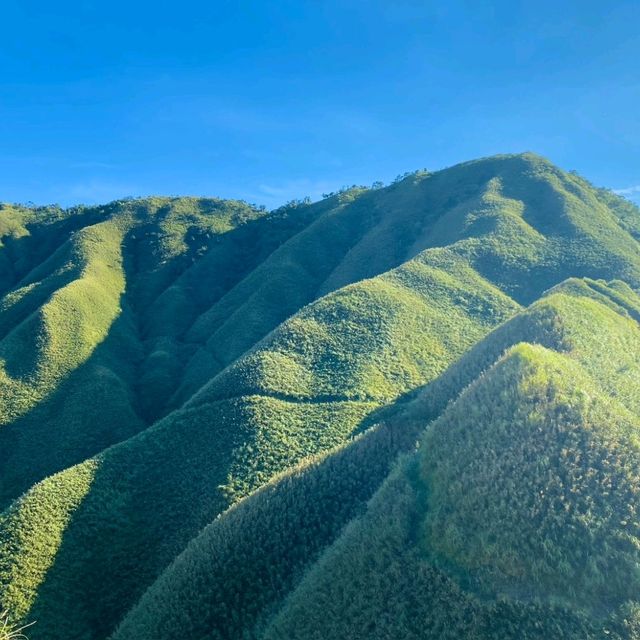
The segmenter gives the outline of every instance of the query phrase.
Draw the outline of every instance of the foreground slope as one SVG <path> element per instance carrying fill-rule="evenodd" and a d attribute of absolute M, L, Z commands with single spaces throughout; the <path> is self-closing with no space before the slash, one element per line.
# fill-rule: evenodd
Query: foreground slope
<path fill-rule="evenodd" d="M 268 627 L 263 638 L 540 638 L 634 638 L 640 622 L 639 584 L 640 538 L 637 509 L 640 486 L 640 419 L 638 411 L 640 332 L 636 321 L 599 302 L 558 293 L 542 303 L 555 308 L 568 351 L 562 352 L 523 343 L 512 348 L 461 394 L 425 432 L 417 452 L 403 461 L 372 500 L 365 514 L 354 521 L 305 576 Z M 621 366 L 604 371 L 597 366 L 610 359 Z M 591 327 L 597 327 L 598 336 L 590 335 Z"/>
<path fill-rule="evenodd" d="M 621 278 L 637 289 L 640 284 L 640 260 L 632 217 L 616 198 L 609 200 L 580 179 L 564 173 L 538 157 L 528 154 L 476 161 L 433 174 L 417 174 L 382 191 L 353 190 L 319 203 L 267 214 L 247 207 L 230 226 L 223 202 L 198 218 L 192 203 L 163 203 L 164 231 L 141 242 L 139 226 L 125 236 L 123 309 L 129 307 L 142 353 L 132 384 L 124 384 L 140 422 L 128 425 L 138 434 L 86 461 L 42 481 L 15 502 L 0 516 L 2 604 L 19 616 L 39 619 L 33 638 L 106 637 L 148 587 L 197 532 L 228 507 L 311 454 L 321 456 L 379 421 L 378 413 L 410 391 L 433 380 L 493 328 L 566 277 Z M 333 538 L 382 480 L 397 452 L 408 448 L 417 435 L 415 424 L 404 422 L 406 431 L 389 435 L 393 443 L 377 461 L 371 479 L 353 476 L 353 499 L 314 544 L 308 543 L 298 564 L 283 570 L 284 582 L 271 594 L 257 595 L 256 617 L 293 586 L 292 579 Z M 633 292 L 623 284 L 615 286 L 618 307 L 631 314 Z M 226 225 L 220 234 L 202 231 L 190 245 L 194 216 L 201 228 L 215 226 L 219 210 Z M 175 252 L 174 259 L 157 259 L 164 242 Z M 54 453 L 63 450 L 52 431 L 49 447 Z M 131 351 L 124 350 L 115 361 L 126 367 Z M 5 467 L 20 477 L 20 467 Z M 596 296 L 598 284 L 587 287 Z M 141 201 L 127 206 L 148 207 Z"/>
<path fill-rule="evenodd" d="M 539 341 L 555 349 L 565 349 L 564 331 L 555 305 L 546 298 L 498 328 L 431 383 L 379 412 L 364 434 L 338 450 L 307 462 L 229 510 L 205 529 L 164 573 L 125 620 L 118 632 L 118 637 L 170 637 L 182 631 L 195 637 L 205 633 L 218 637 L 241 638 L 254 633 L 297 581 L 323 548 L 338 535 L 347 521 L 359 513 L 368 499 L 386 476 L 399 453 L 413 448 L 426 423 L 437 417 L 451 400 L 509 346 L 523 340 Z"/>

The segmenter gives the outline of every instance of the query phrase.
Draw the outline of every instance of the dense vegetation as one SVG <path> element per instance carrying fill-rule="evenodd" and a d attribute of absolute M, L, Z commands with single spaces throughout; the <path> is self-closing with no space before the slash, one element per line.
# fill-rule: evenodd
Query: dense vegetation
<path fill-rule="evenodd" d="M 370 503 L 365 515 L 355 520 L 319 560 L 285 602 L 265 634 L 265 638 L 384 638 L 388 637 L 427 638 L 575 638 L 636 637 L 629 629 L 637 628 L 640 545 L 637 512 L 640 484 L 640 418 L 603 391 L 597 376 L 588 376 L 584 365 L 605 356 L 625 357 L 613 347 L 620 337 L 613 333 L 609 342 L 595 344 L 591 354 L 575 349 L 562 353 L 523 343 L 512 348 L 463 392 L 425 432 L 417 452 L 401 463 Z M 590 302 L 572 300 L 560 314 L 569 340 L 584 327 L 575 327 L 573 310 L 590 322 Z M 610 318 L 621 331 L 639 331 L 627 318 Z"/>
<path fill-rule="evenodd" d="M 532 154 L 482 159 L 438 172 L 410 174 L 386 188 L 345 190 L 314 204 L 302 201 L 269 213 L 241 202 L 184 198 L 152 198 L 70 210 L 5 206 L 0 212 L 0 504 L 0 602 L 16 623 L 37 619 L 32 638 L 321 638 L 464 638 L 633 637 L 640 625 L 637 570 L 640 545 L 636 508 L 640 478 L 640 213 L 635 207 Z"/>

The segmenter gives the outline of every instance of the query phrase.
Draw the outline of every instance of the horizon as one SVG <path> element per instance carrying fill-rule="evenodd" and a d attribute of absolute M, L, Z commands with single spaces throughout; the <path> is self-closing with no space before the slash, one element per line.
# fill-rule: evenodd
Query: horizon
<path fill-rule="evenodd" d="M 168 2 L 100 5 L 89 1 L 50 6 L 31 0 L 6 10 L 7 32 L 0 59 L 3 80 L 0 98 L 0 201 L 71 206 L 163 194 L 243 199 L 272 209 L 292 199 L 318 198 L 345 185 L 392 181 L 398 173 L 422 168 L 437 170 L 476 158 L 531 149 L 564 169 L 573 171 L 640 204 L 640 82 L 635 63 L 640 56 L 634 2 L 617 1 L 607 8 L 596 2 L 571 2 L 559 7 L 548 0 L 535 6 L 500 2 L 482 8 L 457 1 L 444 7 L 407 0 L 390 6 L 380 1 L 251 3 L 240 7 L 228 2 L 188 2 L 176 14 Z"/>
<path fill-rule="evenodd" d="M 166 199 L 209 199 L 227 201 L 240 201 L 257 208 L 273 211 L 292 202 L 301 202 L 305 200 L 315 203 L 349 189 L 356 188 L 387 188 L 396 182 L 421 171 L 433 174 L 460 166 L 479 161 L 502 157 L 534 155 L 556 166 L 550 159 L 532 150 L 505 154 L 500 153 L 489 156 L 464 160 L 444 167 L 432 168 L 419 168 L 402 172 L 387 181 L 375 180 L 370 185 L 351 183 L 347 182 L 331 191 L 318 194 L 314 197 L 307 194 L 285 201 L 274 207 L 269 207 L 259 202 L 250 202 L 243 198 L 231 196 L 221 197 L 214 194 L 182 194 L 152 193 L 136 195 L 128 195 L 101 202 L 79 202 L 65 206 L 58 203 L 11 202 L 0 200 L 0 205 L 17 206 L 36 209 L 49 206 L 60 207 L 65 210 L 81 207 L 101 206 L 124 201 L 142 201 L 155 198 Z M 640 187 L 632 187 L 628 189 L 612 189 L 598 185 L 593 185 L 597 188 L 604 188 L 640 207 Z M 588 176 L 577 175 L 591 183 Z"/>

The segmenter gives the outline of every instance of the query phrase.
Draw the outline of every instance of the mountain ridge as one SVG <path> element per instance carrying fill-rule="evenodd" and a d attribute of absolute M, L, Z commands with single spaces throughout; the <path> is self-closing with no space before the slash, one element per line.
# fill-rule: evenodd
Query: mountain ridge
<path fill-rule="evenodd" d="M 167 580 L 167 568 L 209 523 L 257 504 L 275 480 L 297 468 L 332 468 L 334 455 L 362 461 L 374 455 L 376 472 L 368 481 L 361 470 L 350 486 L 355 496 L 315 545 L 305 542 L 304 560 L 284 572 L 305 572 L 384 481 L 397 455 L 410 450 L 422 431 L 441 412 L 414 398 L 423 387 L 436 396 L 459 376 L 471 384 L 457 365 L 515 323 L 536 342 L 540 325 L 559 322 L 554 306 L 574 297 L 628 346 L 618 359 L 635 374 L 635 332 L 624 332 L 601 308 L 634 324 L 639 316 L 640 264 L 640 213 L 618 198 L 530 153 L 480 159 L 436 172 L 416 172 L 383 189 L 354 188 L 316 203 L 298 203 L 269 213 L 238 201 L 185 198 L 148 198 L 65 212 L 47 208 L 34 223 L 36 212 L 8 206 L 0 210 L 1 260 L 13 266 L 1 282 L 5 291 L 0 308 L 0 356 L 3 360 L 0 383 L 0 447 L 9 454 L 0 471 L 0 589 L 0 604 L 21 619 L 38 618 L 33 638 L 107 638 L 157 579 Z M 635 380 L 602 357 L 588 365 L 610 373 L 599 393 L 622 395 L 631 412 Z M 208 620 L 222 638 L 254 633 L 235 621 Z M 398 421 L 400 433 L 391 432 L 383 417 L 400 413 L 415 405 L 418 418 Z M 378 439 L 386 443 L 365 454 L 350 453 L 353 445 Z M 266 609 L 246 619 L 269 634 Z M 291 514 L 294 522 L 331 515 L 329 506 L 316 514 Z M 275 604 L 266 586 L 254 596 L 268 608 Z M 22 371 L 31 357 L 39 374 Z M 500 356 L 490 351 L 483 369 Z M 124 622 L 116 637 L 130 637 Z"/>

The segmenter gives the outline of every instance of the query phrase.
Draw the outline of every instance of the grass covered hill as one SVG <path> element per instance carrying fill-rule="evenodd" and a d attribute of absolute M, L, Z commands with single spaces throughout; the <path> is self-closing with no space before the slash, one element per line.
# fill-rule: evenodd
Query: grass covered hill
<path fill-rule="evenodd" d="M 570 637 L 634 637 L 638 539 L 635 514 L 640 370 L 640 212 L 630 204 L 531 153 L 473 161 L 434 173 L 418 172 L 379 190 L 354 187 L 314 204 L 298 203 L 270 212 L 236 201 L 154 198 L 69 210 L 4 207 L 0 212 L 0 509 L 0 605 L 16 623 L 36 619 L 31 638 L 251 638 L 377 637 L 544 638 L 555 628 Z"/>
<path fill-rule="evenodd" d="M 367 515 L 354 521 L 340 538 L 344 513 L 359 516 L 368 498 L 399 453 L 408 452 L 430 424 L 436 424 L 452 411 L 450 404 L 469 384 L 478 386 L 504 354 L 534 345 L 546 352 L 563 356 L 571 368 L 599 366 L 598 384 L 615 384 L 623 378 L 615 371 L 637 365 L 640 354 L 637 323 L 617 301 L 619 291 L 625 291 L 630 310 L 637 309 L 640 300 L 620 284 L 569 280 L 492 332 L 439 377 L 404 400 L 389 407 L 363 435 L 339 450 L 294 470 L 243 501 L 207 527 L 168 568 L 125 619 L 114 638 L 169 638 L 184 632 L 188 637 L 263 638 L 265 624 L 280 610 L 267 638 L 345 637 L 439 637 L 442 630 L 455 621 L 457 599 L 433 631 L 419 621 L 432 609 L 443 605 L 429 599 L 415 612 L 417 625 L 413 631 L 403 623 L 412 617 L 413 596 L 401 594 L 403 612 L 391 617 L 387 626 L 377 626 L 375 621 L 386 614 L 388 603 L 393 601 L 400 564 L 387 577 L 374 559 L 382 549 L 370 540 L 359 541 L 335 559 L 335 567 L 325 583 L 317 585 L 318 593 L 307 592 L 310 577 L 290 596 L 291 587 L 299 584 L 306 568 L 311 576 L 323 570 L 322 548 L 330 546 L 324 555 L 331 556 L 358 521 L 369 533 L 373 522 Z M 384 504 L 385 528 L 399 516 L 394 505 L 399 496 L 393 493 Z M 361 566 L 352 569 L 354 584 L 345 586 L 351 562 L 358 562 L 355 549 L 371 567 L 365 575 Z M 389 551 L 390 563 L 413 551 L 404 541 Z M 468 465 L 466 457 L 450 470 L 447 487 Z M 627 384 L 627 396 L 619 400 L 630 407 L 637 407 L 636 393 Z M 296 599 L 306 603 L 294 625 L 290 622 Z M 465 512 L 460 519 L 470 531 L 477 524 Z M 463 437 L 471 452 L 485 436 L 469 442 L 465 433 Z M 424 508 L 422 488 L 412 509 Z M 414 568 L 404 577 L 410 582 L 423 570 Z M 492 418 L 497 405 L 490 401 L 485 408 Z M 483 510 L 474 504 L 469 515 L 482 516 Z M 400 466 L 408 468 L 419 454 L 414 454 Z M 515 624 L 512 638 L 521 637 L 522 628 Z M 356 613 L 343 614 L 354 605 L 362 608 Z M 590 332 L 591 322 L 600 329 L 595 337 Z M 468 486 L 475 487 L 479 479 L 470 477 Z M 593 381 L 579 380 L 587 388 L 593 387 Z M 388 535 L 386 528 L 371 535 Z M 386 591 L 377 592 L 386 579 Z M 326 541 L 341 538 L 331 547 Z M 587 540 L 576 541 L 584 549 Z M 535 492 L 526 499 L 536 501 Z M 490 492 L 486 485 L 477 491 Z M 366 583 L 368 591 L 358 594 Z M 467 419 L 477 419 L 473 411 Z M 365 482 L 358 476 L 366 472 Z M 626 507 L 634 508 L 632 499 Z M 637 373 L 633 385 L 640 381 Z"/>
<path fill-rule="evenodd" d="M 638 409 L 640 338 L 638 322 L 608 303 L 560 289 L 490 335 L 442 377 L 456 380 L 460 366 L 478 371 L 478 361 L 497 360 L 473 380 L 424 431 L 417 451 L 401 460 L 366 508 L 324 552 L 281 605 L 261 637 L 268 638 L 557 638 L 633 638 L 640 622 L 638 615 L 640 533 L 637 510 L 640 481 L 640 419 Z M 432 404 L 427 387 L 411 411 L 415 420 Z M 624 393 L 611 394 L 617 378 L 623 381 Z M 147 597 L 129 618 L 142 615 Z M 161 587 L 161 582 L 148 593 L 148 599 Z M 527 338 L 504 351 L 505 345 Z"/>

